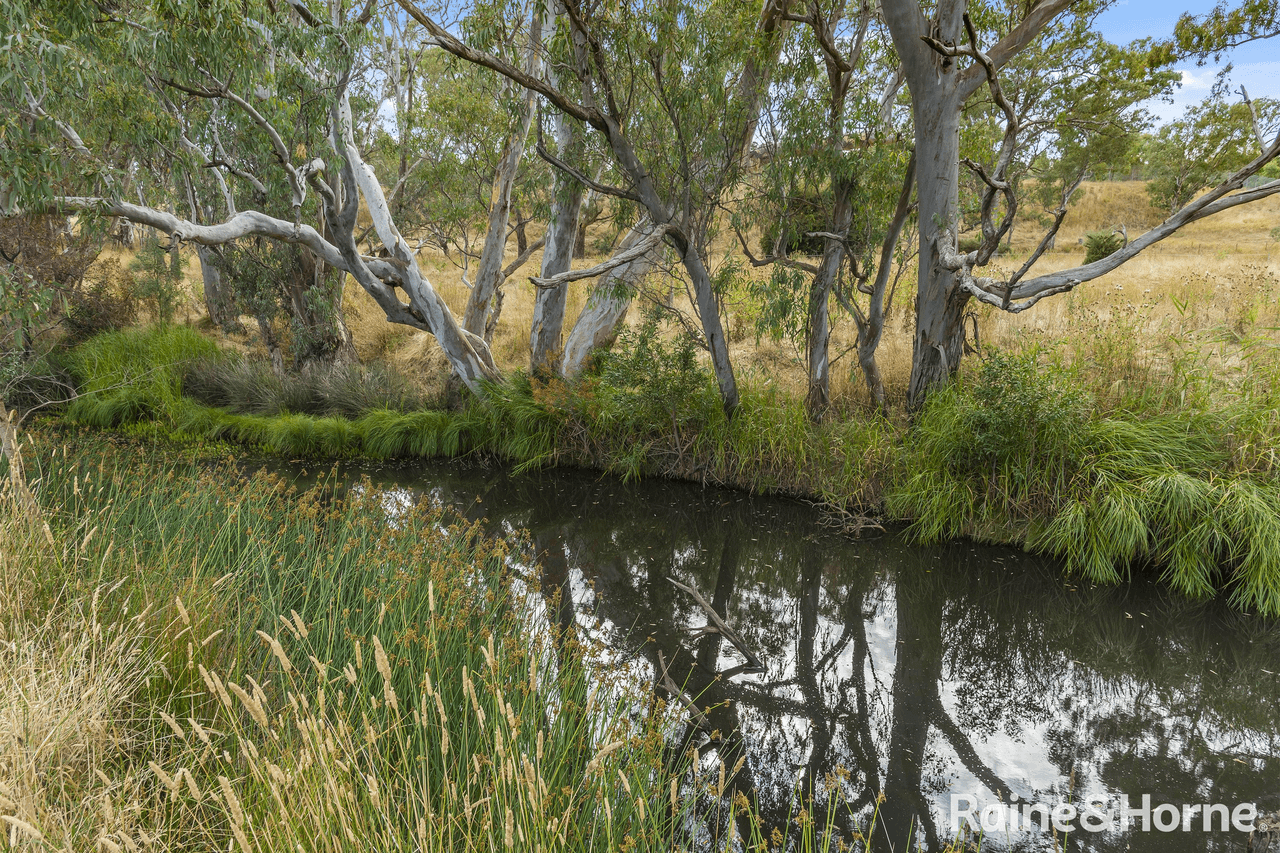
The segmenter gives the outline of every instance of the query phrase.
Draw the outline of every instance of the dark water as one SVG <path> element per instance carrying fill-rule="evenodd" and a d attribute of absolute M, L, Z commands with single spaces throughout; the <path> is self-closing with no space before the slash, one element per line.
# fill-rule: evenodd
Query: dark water
<path fill-rule="evenodd" d="M 564 606 L 556 618 L 605 641 L 650 681 L 662 670 L 709 712 L 685 733 L 709 761 L 744 762 L 737 781 L 757 794 L 768 824 L 785 824 L 795 790 L 816 791 L 820 806 L 834 783 L 865 824 L 883 793 L 875 820 L 876 849 L 935 848 L 952 837 L 951 796 L 973 794 L 979 808 L 1004 802 L 1076 803 L 1097 796 L 1114 808 L 1120 795 L 1158 805 L 1257 803 L 1260 812 L 1280 811 L 1280 624 L 1234 613 L 1222 602 L 1190 603 L 1143 582 L 1120 588 L 1076 587 L 1051 562 L 1011 549 L 972 545 L 920 548 L 889 532 L 853 538 L 831 530 L 810 505 L 664 481 L 627 485 L 589 473 L 558 471 L 515 476 L 500 468 L 440 463 L 400 469 L 347 469 L 408 500 L 425 492 L 500 531 L 527 530 L 538 553 L 544 581 L 563 588 Z M 1073 832 L 1057 850 L 1246 850 L 1248 832 L 1205 830 L 1199 814 L 1190 819 L 1191 830 Z M 669 577 L 697 590 L 764 665 L 764 673 L 729 673 L 745 660 L 720 634 L 693 635 L 709 621 L 704 610 Z M 989 831 L 983 849 L 1055 850 L 1053 833 Z"/>

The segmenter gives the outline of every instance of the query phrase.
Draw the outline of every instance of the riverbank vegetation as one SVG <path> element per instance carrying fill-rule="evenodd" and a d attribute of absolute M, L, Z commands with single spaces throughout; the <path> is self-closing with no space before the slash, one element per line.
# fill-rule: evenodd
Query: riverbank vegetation
<path fill-rule="evenodd" d="M 562 633 L 548 620 L 555 596 L 521 574 L 526 544 L 492 538 L 438 505 L 399 506 L 391 526 L 385 497 L 369 487 L 340 493 L 325 483 L 302 494 L 267 475 L 244 476 L 230 463 L 195 462 L 108 436 L 36 429 L 24 436 L 38 509 L 22 506 L 6 488 L 0 502 L 0 815 L 10 846 L 54 850 L 234 849 L 252 851 L 380 849 L 673 850 L 739 828 L 752 849 L 834 850 L 831 816 L 808 816 L 778 828 L 760 826 L 745 796 L 722 802 L 727 770 L 707 770 L 670 735 L 683 712 L 637 693 L 625 669 L 597 654 L 580 632 Z"/>
<path fill-rule="evenodd" d="M 61 406 L 72 423 L 199 441 L 226 441 L 301 458 L 491 454 L 523 467 L 581 464 L 629 476 L 664 475 L 813 499 L 857 524 L 900 521 L 926 541 L 961 535 L 1019 544 L 1063 558 L 1067 570 L 1101 582 L 1151 570 L 1192 596 L 1226 592 L 1241 606 L 1280 614 L 1280 550 L 1275 529 L 1276 230 L 1280 103 L 1218 84 L 1205 101 L 1160 127 L 1143 105 L 1173 91 L 1177 61 L 1227 50 L 1242 35 L 1270 37 L 1260 13 L 1180 21 L 1175 39 L 1109 44 L 1090 10 L 1057 0 L 1034 11 L 971 4 L 927 21 L 913 0 L 865 8 L 766 0 L 758 11 L 709 5 L 428 10 L 406 0 L 318 16 L 304 1 L 220 12 L 142 2 L 123 17 L 10 1 L 2 17 L 14 44 L 0 90 L 15 127 L 0 148 L 9 177 L 0 189 L 0 387 L 7 410 Z M 132 93 L 107 107 L 84 93 L 88 84 Z"/>
<path fill-rule="evenodd" d="M 1065 571 L 1099 583 L 1118 583 L 1135 572 L 1159 574 L 1173 589 L 1196 598 L 1225 593 L 1242 608 L 1280 614 L 1280 498 L 1275 450 L 1280 443 L 1280 359 L 1269 339 L 1272 307 L 1260 301 L 1236 326 L 1192 332 L 1205 308 L 1182 302 L 1181 328 L 1170 329 L 1157 313 L 1163 301 L 1150 301 L 1125 318 L 1099 324 L 1095 308 L 1077 310 L 1078 334 L 1066 339 L 1043 334 L 1004 339 L 1005 348 L 987 347 L 954 385 L 936 394 L 913 421 L 862 407 L 815 424 L 797 398 L 762 374 L 746 376 L 741 409 L 731 418 L 720 407 L 712 378 L 687 340 L 674 337 L 651 318 L 623 332 L 616 346 L 575 382 L 519 374 L 454 407 L 388 367 L 350 365 L 289 376 L 275 373 L 266 362 L 222 351 L 190 327 L 172 326 L 107 333 L 78 346 L 62 360 L 80 392 L 64 415 L 71 422 L 182 441 L 223 441 L 291 457 L 396 459 L 483 454 L 526 468 L 560 464 L 594 467 L 628 477 L 667 476 L 815 500 L 853 526 L 898 521 L 925 542 L 963 536 L 1016 544 L 1063 559 Z M 1164 350 L 1153 350 L 1151 327 L 1165 329 Z"/>

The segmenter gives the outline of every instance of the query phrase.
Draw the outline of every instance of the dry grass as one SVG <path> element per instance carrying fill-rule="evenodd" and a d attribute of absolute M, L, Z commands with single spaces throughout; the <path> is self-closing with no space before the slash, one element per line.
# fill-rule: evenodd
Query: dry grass
<path fill-rule="evenodd" d="M 1280 285 L 1280 248 L 1269 233 L 1280 218 L 1280 199 L 1269 199 L 1190 226 L 1113 273 L 1080 288 L 1074 295 L 1052 298 L 1019 316 L 978 310 L 980 342 L 1009 346 L 1029 336 L 1068 341 L 1082 329 L 1129 317 L 1154 352 L 1169 335 L 1220 328 L 1245 332 L 1247 327 L 1276 325 L 1276 295 Z M 1162 213 L 1150 206 L 1143 182 L 1089 182 L 1082 186 L 1061 229 L 1056 250 L 1046 254 L 1033 269 L 1034 275 L 1082 264 L 1085 250 L 1080 242 L 1088 231 L 1126 226 L 1131 239 L 1160 221 Z M 731 354 L 739 369 L 795 393 L 802 393 L 805 380 L 803 355 L 793 344 L 765 339 L 758 343 L 748 322 L 734 322 L 739 310 L 731 304 L 726 325 L 730 332 Z M 526 279 L 540 261 L 540 252 L 507 285 L 502 317 L 495 338 L 494 355 L 503 368 L 525 367 L 534 288 Z M 878 356 L 889 388 L 904 389 L 911 365 L 914 269 L 907 270 L 899 286 Z M 865 403 L 866 391 L 852 352 L 842 356 L 855 342 L 853 324 L 846 318 L 837 323 L 832 339 L 833 395 L 838 405 L 855 406 Z M 424 254 L 426 272 L 456 312 L 462 311 L 467 293 L 459 270 L 443 258 Z M 1028 222 L 1015 231 L 1012 254 L 997 259 L 995 267 L 1008 271 L 1020 266 L 1038 242 L 1042 231 Z M 361 312 L 369 321 L 353 328 L 358 340 L 389 334 L 371 299 L 353 287 L 347 298 L 348 306 L 369 306 Z M 582 306 L 589 284 L 584 281 L 571 289 L 566 329 Z M 436 347 L 420 333 L 410 333 L 401 344 L 418 357 Z M 721 235 L 713 246 L 713 257 L 730 257 L 730 235 Z M 675 305 L 687 312 L 691 309 L 682 288 L 676 291 Z M 601 256 L 574 262 L 576 268 L 600 262 Z M 668 289 L 659 281 L 652 280 L 655 292 Z M 508 250 L 508 262 L 515 257 L 514 242 Z M 628 322 L 637 323 L 639 312 L 633 311 Z"/>
<path fill-rule="evenodd" d="M 55 571 L 55 564 L 80 565 L 97 528 L 81 529 L 81 540 L 57 548 L 34 521 L 18 512 L 8 491 L 0 489 L 0 680 L 0 822 L 10 850 L 38 841 L 46 849 L 66 851 L 137 849 L 150 843 L 153 830 L 147 768 L 135 756 L 155 745 L 155 734 L 144 694 L 162 669 L 148 634 L 149 614 L 104 619 L 102 607 L 116 592 L 99 584 L 88 600 L 59 597 L 48 603 L 39 592 L 39 573 Z"/>
<path fill-rule="evenodd" d="M 976 310 L 981 343 L 1007 347 L 1031 337 L 1048 342 L 1070 342 L 1080 331 L 1125 318 L 1151 354 L 1164 347 L 1169 337 L 1214 329 L 1233 330 L 1239 335 L 1277 324 L 1276 295 L 1280 280 L 1280 247 L 1269 234 L 1280 217 L 1280 199 L 1271 199 L 1231 211 L 1182 230 L 1114 273 L 1083 286 L 1071 295 L 1051 298 L 1020 316 L 984 309 Z M 1053 250 L 1039 260 L 1032 274 L 1054 271 L 1083 263 L 1083 236 L 1090 231 L 1125 226 L 1132 239 L 1162 219 L 1163 213 L 1150 207 L 1143 182 L 1089 182 L 1078 191 Z M 428 334 L 388 324 L 372 299 L 350 280 L 344 299 L 347 320 L 362 360 L 386 359 L 433 391 L 443 385 L 448 366 Z M 737 369 L 792 393 L 803 394 L 805 379 L 803 354 L 790 342 L 756 341 L 748 310 L 730 300 L 726 324 Z M 541 252 L 537 252 L 506 284 L 504 306 L 493 344 L 494 357 L 503 370 L 526 367 L 535 287 L 527 280 L 541 265 Z M 878 355 L 890 394 L 905 388 L 911 365 L 914 270 L 904 273 Z M 837 321 L 832 338 L 833 396 L 839 408 L 863 406 L 868 396 L 850 348 L 856 339 L 852 323 L 846 318 Z M 469 293 L 460 268 L 438 251 L 425 250 L 419 258 L 425 274 L 459 316 Z M 995 260 L 994 268 L 1008 272 L 1020 265 L 1039 241 L 1041 229 L 1026 220 L 1015 230 L 1012 252 Z M 179 315 L 195 320 L 201 317 L 199 269 L 192 252 Z M 566 313 L 566 331 L 583 306 L 590 282 L 571 286 Z M 223 344 L 247 353 L 262 354 L 255 332 L 239 336 L 221 336 Z M 722 260 L 736 256 L 730 234 L 720 234 L 712 246 L 713 258 Z M 656 295 L 674 292 L 659 272 L 648 283 Z M 673 306 L 693 315 L 683 287 L 677 287 Z M 586 243 L 592 248 L 611 226 L 603 223 L 592 228 Z M 102 254 L 127 266 L 131 253 L 111 247 Z M 578 269 L 600 262 L 604 256 L 594 255 L 573 262 Z M 506 263 L 516 258 L 515 240 L 508 244 Z M 633 309 L 627 322 L 638 324 L 640 311 Z M 540 234 L 530 228 L 531 241 Z"/>

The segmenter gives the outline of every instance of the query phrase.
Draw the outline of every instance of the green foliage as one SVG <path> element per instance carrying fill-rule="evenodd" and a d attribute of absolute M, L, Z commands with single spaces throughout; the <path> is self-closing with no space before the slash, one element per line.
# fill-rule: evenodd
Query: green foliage
<path fill-rule="evenodd" d="M 1258 154 L 1252 114 L 1247 104 L 1226 101 L 1216 92 L 1200 104 L 1189 108 L 1184 117 L 1166 124 L 1147 141 L 1143 151 L 1149 179 L 1147 189 L 1154 206 L 1173 212 L 1188 204 L 1204 187 L 1216 184 L 1254 158 Z M 1280 101 L 1260 97 L 1253 102 L 1264 132 L 1274 135 L 1276 126 L 1280 124 Z"/>
<path fill-rule="evenodd" d="M 134 280 L 132 292 L 147 308 L 153 320 L 162 323 L 172 322 L 177 304 L 181 296 L 181 287 L 186 260 L 180 252 L 168 250 L 156 240 L 145 240 L 129 268 Z"/>
<path fill-rule="evenodd" d="M 1252 418 L 1247 408 L 1176 412 L 1138 417 L 1119 412 L 1107 417 L 1093 409 L 1072 375 L 1060 365 L 1039 363 L 1031 357 L 992 356 L 974 376 L 931 397 L 908 442 L 900 477 L 885 497 L 891 516 L 914 519 L 910 529 L 925 542 L 965 535 L 1003 541 L 1014 540 L 1064 559 L 1067 570 L 1096 582 L 1115 583 L 1134 567 L 1158 565 L 1163 580 L 1182 593 L 1200 598 L 1227 589 L 1237 606 L 1280 615 L 1280 484 L 1273 473 L 1242 460 L 1230 437 Z"/>
<path fill-rule="evenodd" d="M 181 379 L 185 365 L 201 357 L 212 357 L 217 351 L 215 345 L 191 329 L 183 326 L 164 326 L 106 333 L 81 344 L 68 356 L 68 368 L 78 384 L 78 395 L 66 412 L 71 421 L 98 427 L 112 427 L 137 421 L 171 417 L 179 409 L 181 398 Z"/>
<path fill-rule="evenodd" d="M 458 411 L 365 411 L 357 417 L 241 414 L 177 397 L 186 358 L 211 358 L 211 347 L 184 328 L 104 335 L 73 351 L 71 361 L 86 393 L 68 410 L 72 420 L 102 427 L 135 421 L 177 438 L 226 440 L 293 457 L 326 458 L 359 454 L 375 459 L 490 454 L 526 468 L 565 461 L 604 468 L 628 477 L 657 473 L 765 491 L 819 498 L 833 505 L 869 509 L 882 505 L 887 518 L 911 522 L 911 532 L 928 542 L 961 536 L 1016 543 L 1063 558 L 1068 571 L 1098 582 L 1116 582 L 1131 571 L 1153 566 L 1179 592 L 1199 598 L 1225 589 L 1239 607 L 1280 615 L 1280 488 L 1274 462 L 1277 392 L 1274 372 L 1263 370 L 1241 382 L 1233 405 L 1216 404 L 1188 383 L 1179 395 L 1135 390 L 1102 408 L 1084 389 L 1082 374 L 1036 353 L 988 353 L 977 368 L 932 396 L 910 432 L 878 418 L 857 417 L 816 426 L 801 405 L 761 377 L 744 380 L 742 404 L 732 420 L 724 414 L 714 384 L 687 341 L 666 342 L 652 318 L 576 384 L 536 381 L 519 374 Z"/>
<path fill-rule="evenodd" d="M 625 435 L 641 441 L 655 431 L 665 432 L 669 423 L 676 429 L 695 427 L 707 422 L 710 412 L 718 407 L 718 397 L 710 373 L 699 363 L 693 341 L 688 335 L 682 335 L 672 344 L 661 339 L 657 317 L 649 316 L 639 328 L 624 330 L 612 350 L 601 357 L 599 369 L 581 410 L 595 435 Z"/>
<path fill-rule="evenodd" d="M 1273 37 L 1279 29 L 1280 9 L 1274 0 L 1246 0 L 1233 8 L 1224 2 L 1218 4 L 1208 13 L 1198 18 L 1186 12 L 1178 20 L 1172 39 L 1156 44 L 1153 49 L 1153 55 L 1174 58 L 1190 55 L 1203 59 L 1212 54 L 1218 60 L 1223 52 L 1236 45 L 1259 39 Z"/>
<path fill-rule="evenodd" d="M 344 827 L 380 849 L 503 849 L 504 826 L 545 850 L 610 850 L 623 835 L 652 850 L 673 850 L 702 791 L 683 795 L 688 758 L 666 754 L 669 714 L 630 715 L 645 703 L 619 670 L 586 667 L 589 652 L 530 615 L 553 599 L 512 581 L 509 563 L 533 559 L 520 539 L 492 539 L 480 527 L 429 501 L 401 508 L 390 522 L 385 495 L 370 488 L 346 490 L 327 480 L 301 494 L 264 472 L 246 479 L 233 464 L 183 463 L 98 438 L 59 448 L 46 438 L 38 446 L 44 466 L 40 492 L 65 560 L 42 546 L 5 555 L 23 567 L 9 576 L 33 585 L 34 601 L 92 600 L 95 618 L 134 625 L 146 617 L 147 654 L 175 663 L 137 680 L 125 716 L 104 719 L 114 733 L 129 731 L 128 753 L 160 779 L 189 767 L 192 788 L 173 792 L 147 785 L 130 832 L 146 828 L 177 847 L 209 849 L 239 831 L 262 849 L 293 849 L 318 837 L 345 840 Z M 272 798 L 276 783 L 266 767 L 291 775 L 283 800 Z M 650 804 L 670 801 L 673 780 L 683 790 L 673 813 Z M 529 771 L 496 773 L 520 757 Z M 94 667 L 118 665 L 103 654 Z M 191 789 L 220 795 L 187 798 Z"/>
<path fill-rule="evenodd" d="M 118 260 L 111 258 L 100 264 L 88 274 L 82 287 L 72 293 L 65 320 L 70 332 L 70 342 L 80 342 L 104 332 L 122 330 L 137 320 L 137 299 L 135 278 L 129 271 L 121 270 Z"/>
<path fill-rule="evenodd" d="M 996 351 L 983 358 L 971 390 L 972 406 L 965 411 L 968 422 L 964 430 L 974 438 L 976 455 L 970 455 L 980 467 L 1002 460 L 1016 460 L 1023 465 L 1042 464 L 1045 459 L 1061 458 L 1072 454 L 1081 427 L 1086 421 L 1091 402 L 1083 391 L 1060 372 L 1041 370 L 1035 351 L 1012 355 Z"/>
<path fill-rule="evenodd" d="M 781 212 L 778 219 L 764 224 L 760 242 L 760 252 L 764 255 L 821 255 L 825 248 L 825 238 L 810 236 L 808 232 L 828 230 L 828 204 L 821 193 L 800 191 L 795 196 L 785 200 L 786 209 Z"/>
<path fill-rule="evenodd" d="M 337 325 L 345 274 L 317 263 L 309 251 L 298 246 L 257 240 L 243 240 L 224 247 L 215 258 L 236 313 L 245 313 L 257 317 L 267 350 L 282 349 L 298 369 L 330 364 L 343 345 Z"/>
<path fill-rule="evenodd" d="M 1121 236 L 1112 231 L 1093 231 L 1087 233 L 1085 237 L 1085 247 L 1086 251 L 1085 260 L 1086 264 L 1101 260 L 1118 251 L 1124 246 Z"/>

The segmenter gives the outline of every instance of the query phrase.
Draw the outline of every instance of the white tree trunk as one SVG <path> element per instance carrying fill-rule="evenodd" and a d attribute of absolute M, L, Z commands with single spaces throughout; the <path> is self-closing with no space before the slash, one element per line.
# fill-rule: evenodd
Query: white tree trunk
<path fill-rule="evenodd" d="M 599 278 L 566 341 L 561 366 L 562 375 L 570 379 L 581 372 L 593 350 L 610 346 L 617 336 L 619 325 L 624 321 L 639 282 L 657 265 L 662 250 L 659 245 L 649 253 L 616 268 Z M 631 229 L 618 247 L 619 253 L 632 248 L 650 236 L 648 222 Z"/>
<path fill-rule="evenodd" d="M 505 142 L 496 172 L 490 206 L 487 233 L 473 286 L 464 312 L 463 327 L 472 334 L 483 337 L 487 343 L 491 338 L 490 313 L 493 306 L 495 292 L 504 284 L 503 266 L 511 208 L 513 188 L 534 114 L 534 91 L 525 89 L 513 130 Z M 532 18 L 526 63 L 528 75 L 537 76 L 541 70 L 540 49 L 541 7 L 537 7 Z"/>
<path fill-rule="evenodd" d="M 547 229 L 540 273 L 541 278 L 550 278 L 571 269 L 580 212 L 585 191 L 578 181 L 562 171 L 556 171 L 555 196 Z M 530 372 L 551 374 L 559 371 L 562 354 L 562 333 L 568 282 L 554 286 L 536 288 L 530 339 Z M 555 136 L 560 157 L 569 156 L 574 147 L 574 129 L 570 119 L 557 112 L 555 120 Z"/>

